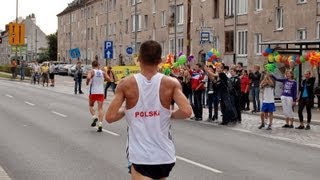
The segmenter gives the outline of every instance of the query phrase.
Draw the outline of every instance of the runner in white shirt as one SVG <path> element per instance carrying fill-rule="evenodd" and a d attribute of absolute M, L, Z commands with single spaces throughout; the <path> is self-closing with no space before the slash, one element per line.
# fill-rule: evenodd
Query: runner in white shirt
<path fill-rule="evenodd" d="M 110 105 L 106 113 L 106 120 L 110 123 L 115 122 L 125 117 L 128 124 L 128 130 L 127 155 L 130 165 L 131 175 L 133 180 L 152 179 L 164 179 L 168 176 L 174 165 L 176 160 L 175 155 L 175 150 L 170 130 L 171 128 L 170 119 L 185 119 L 190 117 L 192 113 L 192 109 L 187 99 L 184 95 L 180 84 L 177 79 L 158 73 L 158 65 L 161 61 L 162 48 L 160 44 L 151 40 L 143 43 L 140 48 L 139 57 L 141 73 L 126 78 L 120 81 L 115 92 L 115 96 Z M 170 104 L 173 99 L 178 106 L 178 110 L 170 111 Z M 120 108 L 125 100 L 125 109 Z"/>
<path fill-rule="evenodd" d="M 89 95 L 89 109 L 92 116 L 93 121 L 91 125 L 93 127 L 97 126 L 96 125 L 96 123 L 99 119 L 98 128 L 97 132 L 102 132 L 102 126 L 103 112 L 104 92 L 104 81 L 106 80 L 110 80 L 110 78 L 105 72 L 101 70 L 98 61 L 93 61 L 92 64 L 92 70 L 88 72 L 86 84 L 89 85 L 90 82 Z M 98 103 L 98 116 L 97 118 L 96 114 L 94 107 L 94 104 L 96 100 Z"/>
<path fill-rule="evenodd" d="M 267 118 L 265 117 L 269 117 L 269 124 L 267 128 L 267 130 L 271 130 L 272 129 L 273 117 L 273 113 L 275 110 L 274 90 L 274 83 L 270 76 L 270 74 L 265 74 L 264 78 L 261 82 L 260 85 L 260 89 L 264 90 L 263 91 L 263 96 L 261 112 L 261 125 L 259 126 L 259 130 L 260 129 L 266 126 L 264 120 Z"/>

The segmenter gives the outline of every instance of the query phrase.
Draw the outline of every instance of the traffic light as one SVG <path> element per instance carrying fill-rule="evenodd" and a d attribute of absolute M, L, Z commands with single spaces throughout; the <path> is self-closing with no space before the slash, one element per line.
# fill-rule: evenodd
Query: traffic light
<path fill-rule="evenodd" d="M 9 44 L 12 45 L 24 45 L 25 41 L 25 25 L 21 23 L 10 23 L 9 26 Z"/>

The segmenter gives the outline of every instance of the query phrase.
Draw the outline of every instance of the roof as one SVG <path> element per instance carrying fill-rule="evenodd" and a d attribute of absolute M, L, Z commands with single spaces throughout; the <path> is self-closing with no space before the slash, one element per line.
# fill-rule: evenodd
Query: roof
<path fill-rule="evenodd" d="M 260 43 L 260 45 L 287 45 L 285 44 L 292 45 L 318 45 L 320 44 L 320 40 L 297 40 L 293 41 L 265 41 Z"/>
<path fill-rule="evenodd" d="M 70 12 L 71 12 L 85 6 L 86 2 L 86 0 L 73 0 L 72 2 L 68 4 L 68 7 L 63 10 L 63 11 L 56 15 L 58 16 L 58 17 L 69 13 Z"/>

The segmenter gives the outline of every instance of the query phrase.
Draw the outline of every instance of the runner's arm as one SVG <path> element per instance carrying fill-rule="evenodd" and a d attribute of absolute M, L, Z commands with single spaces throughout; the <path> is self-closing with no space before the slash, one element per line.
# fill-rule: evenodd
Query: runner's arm
<path fill-rule="evenodd" d="M 171 117 L 173 119 L 184 119 L 189 118 L 192 114 L 192 108 L 189 102 L 183 93 L 182 90 L 181 86 L 177 80 L 174 80 L 175 85 L 174 90 L 173 98 L 175 102 L 178 106 L 178 109 L 172 112 Z"/>
<path fill-rule="evenodd" d="M 121 80 L 117 87 L 115 91 L 115 95 L 108 108 L 105 116 L 105 120 L 109 123 L 112 123 L 117 121 L 123 118 L 125 115 L 124 109 L 121 108 L 122 105 L 125 99 L 123 90 L 124 88 L 124 86 Z"/>
<path fill-rule="evenodd" d="M 86 85 L 89 85 L 89 83 L 93 76 L 93 70 L 92 70 L 88 72 L 86 80 Z"/>

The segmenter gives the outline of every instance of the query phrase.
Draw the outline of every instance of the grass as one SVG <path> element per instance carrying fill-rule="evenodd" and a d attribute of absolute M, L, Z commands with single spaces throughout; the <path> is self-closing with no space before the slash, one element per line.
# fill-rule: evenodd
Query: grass
<path fill-rule="evenodd" d="M 0 78 L 11 78 L 12 77 L 11 74 L 7 74 L 7 73 L 0 72 Z"/>

